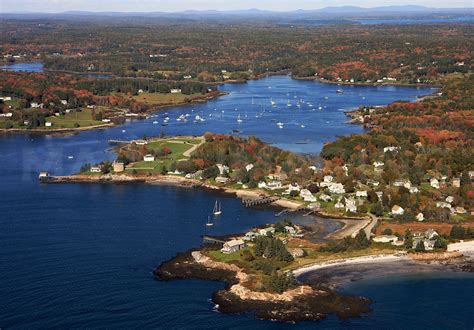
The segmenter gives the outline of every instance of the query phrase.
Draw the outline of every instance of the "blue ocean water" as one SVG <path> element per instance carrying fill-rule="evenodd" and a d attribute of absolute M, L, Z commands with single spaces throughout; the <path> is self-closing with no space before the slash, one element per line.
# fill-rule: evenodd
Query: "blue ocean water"
<path fill-rule="evenodd" d="M 236 199 L 208 192 L 173 187 L 145 185 L 42 185 L 37 182 L 38 172 L 45 169 L 55 174 L 68 174 L 78 170 L 81 164 L 97 162 L 105 158 L 114 158 L 107 139 L 131 139 L 147 135 L 157 135 L 163 130 L 168 134 L 200 134 L 206 131 L 228 132 L 237 128 L 244 134 L 253 134 L 278 146 L 297 151 L 314 152 L 319 150 L 323 142 L 345 134 L 361 132 L 361 127 L 344 124 L 346 118 L 342 111 L 363 104 L 383 104 L 399 99 L 413 99 L 432 90 L 395 87 L 344 87 L 345 94 L 335 94 L 336 86 L 296 80 L 281 76 L 235 85 L 223 85 L 228 95 L 208 103 L 168 109 L 169 126 L 161 126 L 164 114 L 145 120 L 129 122 L 122 126 L 106 130 L 91 131 L 63 137 L 11 134 L 0 136 L 0 282 L 0 328 L 94 328 L 98 327 L 235 328 L 313 327 L 342 328 L 354 325 L 377 328 L 380 321 L 378 311 L 390 310 L 385 324 L 399 325 L 398 309 L 404 310 L 401 305 L 384 303 L 383 294 L 387 289 L 375 292 L 365 285 L 367 295 L 382 294 L 373 312 L 365 318 L 342 322 L 333 317 L 321 322 L 306 322 L 295 326 L 257 320 L 251 315 L 229 316 L 216 312 L 209 300 L 213 291 L 223 287 L 223 283 L 192 280 L 167 282 L 155 281 L 152 275 L 154 267 L 179 252 L 200 244 L 202 234 L 224 234 L 244 231 L 253 226 L 276 221 L 271 210 L 247 209 Z M 456 310 L 460 319 L 469 320 L 469 300 L 458 301 L 454 299 L 437 299 L 440 310 Z M 222 200 L 223 216 L 211 228 L 204 226 L 215 199 Z M 186 114 L 200 114 L 207 120 L 201 124 L 176 122 L 176 117 Z M 472 288 L 473 282 L 455 279 L 452 284 L 453 293 Z M 432 295 L 422 294 L 408 298 L 418 304 L 433 302 Z M 393 289 L 388 298 L 399 299 L 399 304 L 403 303 L 406 292 Z M 440 283 L 428 278 L 424 284 L 435 292 Z M 274 121 L 284 123 L 284 129 L 277 128 Z M 312 104 L 323 109 L 313 111 L 307 102 Z M 243 120 L 241 124 L 235 122 L 239 112 Z M 422 317 L 429 312 L 421 310 L 416 312 Z M 298 100 L 303 104 L 300 109 L 295 106 Z M 301 140 L 308 140 L 306 144 L 296 144 Z M 286 106 L 289 98 L 294 107 Z M 270 100 L 276 102 L 276 107 L 271 107 Z"/>

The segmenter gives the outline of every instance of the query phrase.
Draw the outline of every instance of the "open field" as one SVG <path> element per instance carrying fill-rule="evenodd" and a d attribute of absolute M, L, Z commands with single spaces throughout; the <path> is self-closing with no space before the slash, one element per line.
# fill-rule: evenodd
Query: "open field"
<path fill-rule="evenodd" d="M 203 95 L 198 93 L 186 95 L 181 93 L 149 93 L 146 92 L 138 94 L 137 96 L 130 96 L 130 98 L 142 103 L 150 105 L 164 105 L 177 104 L 184 103 L 193 98 L 203 96 Z"/>
<path fill-rule="evenodd" d="M 57 128 L 68 128 L 83 127 L 101 125 L 105 125 L 105 123 L 101 121 L 95 120 L 92 117 L 92 111 L 89 109 L 84 109 L 80 112 L 73 112 L 58 116 L 47 117 L 46 120 L 52 123 L 52 129 Z"/>

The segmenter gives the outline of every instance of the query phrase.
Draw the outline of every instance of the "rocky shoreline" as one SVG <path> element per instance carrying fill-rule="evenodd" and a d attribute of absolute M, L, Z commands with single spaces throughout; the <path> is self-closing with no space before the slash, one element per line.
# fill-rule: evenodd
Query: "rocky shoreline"
<path fill-rule="evenodd" d="M 325 287 L 312 285 L 300 285 L 294 289 L 285 292 L 281 294 L 253 291 L 245 287 L 245 282 L 251 280 L 251 275 L 245 273 L 235 265 L 215 262 L 204 256 L 197 250 L 192 250 L 184 253 L 180 253 L 172 259 L 164 262 L 154 270 L 155 279 L 168 281 L 170 280 L 195 278 L 200 279 L 226 282 L 226 288 L 213 293 L 212 300 L 220 312 L 231 314 L 238 314 L 250 312 L 255 314 L 258 319 L 275 320 L 285 322 L 296 322 L 306 320 L 320 320 L 329 314 L 334 314 L 343 319 L 359 316 L 370 311 L 370 300 L 366 298 L 339 294 Z"/>

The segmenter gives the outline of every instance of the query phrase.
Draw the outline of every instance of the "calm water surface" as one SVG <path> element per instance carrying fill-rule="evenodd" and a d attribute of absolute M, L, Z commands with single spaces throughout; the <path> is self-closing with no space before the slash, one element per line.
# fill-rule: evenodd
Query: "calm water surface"
<path fill-rule="evenodd" d="M 345 94 L 335 94 L 336 86 L 292 80 L 287 77 L 274 77 L 244 84 L 223 86 L 229 95 L 205 104 L 168 109 L 169 126 L 161 126 L 166 115 L 160 114 L 148 120 L 128 122 L 123 126 L 107 130 L 84 132 L 78 135 L 59 137 L 27 135 L 4 135 L 0 136 L 0 258 L 0 327 L 11 328 L 159 327 L 176 328 L 247 328 L 304 327 L 343 328 L 352 326 L 369 327 L 380 324 L 379 311 L 388 317 L 385 324 L 399 325 L 398 309 L 403 310 L 401 303 L 405 298 L 405 291 L 393 289 L 388 298 L 398 300 L 399 304 L 386 302 L 383 294 L 374 306 L 375 312 L 361 319 L 342 322 L 333 317 L 320 323 L 308 322 L 293 326 L 255 320 L 252 315 L 229 316 L 215 312 L 209 298 L 214 290 L 224 287 L 222 283 L 192 280 L 168 282 L 155 281 L 152 276 L 153 268 L 176 253 L 200 244 L 202 234 L 224 234 L 244 231 L 255 225 L 275 221 L 272 211 L 243 208 L 239 200 L 202 191 L 150 185 L 41 185 L 36 180 L 39 170 L 47 170 L 55 174 L 67 174 L 78 170 L 81 164 L 97 162 L 105 158 L 113 159 L 107 139 L 128 139 L 159 134 L 161 130 L 168 134 L 200 134 L 206 131 L 227 133 L 237 128 L 244 134 L 254 134 L 275 145 L 296 151 L 317 152 L 323 143 L 337 136 L 361 132 L 361 127 L 343 124 L 346 119 L 342 111 L 364 104 L 384 104 L 399 99 L 414 99 L 417 95 L 431 93 L 430 89 L 417 89 L 394 87 L 344 87 Z M 466 300 L 445 299 L 444 295 L 436 301 L 441 311 L 458 308 L 458 318 L 466 320 Z M 223 216 L 211 229 L 204 225 L 215 199 L 222 200 Z M 472 287 L 472 280 L 442 281 L 455 293 Z M 386 285 L 376 292 L 365 286 L 354 288 L 355 292 L 372 296 L 408 282 Z M 407 301 L 421 305 L 433 302 L 433 294 L 411 295 Z M 440 285 L 436 279 L 425 279 L 423 285 L 432 288 L 435 296 Z M 187 123 L 175 121 L 180 114 L 189 114 Z M 197 113 L 206 120 L 203 124 L 192 123 Z M 420 308 L 419 315 L 432 315 Z M 275 122 L 282 122 L 284 127 L 279 129 Z M 239 114 L 242 121 L 239 125 L 236 120 Z M 287 107 L 288 99 L 293 106 Z"/>

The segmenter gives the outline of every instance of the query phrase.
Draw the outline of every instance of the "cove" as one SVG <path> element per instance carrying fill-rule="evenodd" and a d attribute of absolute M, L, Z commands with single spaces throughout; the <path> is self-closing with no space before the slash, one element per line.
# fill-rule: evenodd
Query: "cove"
<path fill-rule="evenodd" d="M 431 93 L 432 89 L 389 86 L 379 87 L 343 87 L 344 94 L 335 93 L 339 86 L 294 80 L 285 76 L 276 76 L 241 84 L 226 84 L 221 87 L 228 95 L 206 103 L 164 109 L 148 120 L 132 121 L 112 129 L 82 132 L 78 134 L 59 137 L 21 134 L 0 135 L 0 191 L 2 198 L 0 205 L 0 271 L 2 275 L 0 290 L 0 326 L 8 328 L 82 327 L 255 328 L 282 328 L 292 326 L 256 320 L 252 315 L 230 316 L 216 313 L 208 300 L 212 292 L 224 284 L 215 282 L 193 281 L 159 282 L 153 280 L 152 269 L 178 252 L 200 244 L 202 234 L 220 235 L 244 231 L 253 226 L 275 221 L 274 211 L 244 208 L 238 199 L 202 191 L 163 186 L 124 185 L 40 185 L 37 181 L 38 171 L 45 170 L 58 175 L 74 173 L 84 163 L 94 163 L 114 156 L 107 141 L 111 139 L 132 139 L 161 134 L 201 134 L 207 131 L 228 133 L 238 129 L 242 135 L 254 135 L 281 148 L 302 152 L 317 153 L 326 141 L 334 140 L 337 136 L 363 132 L 360 126 L 346 124 L 344 111 L 362 105 L 386 104 L 400 99 L 413 100 L 419 95 Z M 211 228 L 204 226 L 215 199 L 222 201 L 223 217 Z M 294 327 L 345 327 L 345 322 L 329 319 L 320 323 L 301 323 Z M 182 114 L 192 117 L 199 113 L 207 121 L 200 123 L 175 121 Z M 432 296 L 419 296 L 420 302 L 433 300 Z M 165 116 L 171 117 L 168 126 L 161 125 Z M 465 303 L 459 301 L 457 306 L 460 314 Z M 396 324 L 398 318 L 393 314 L 390 319 Z M 283 128 L 276 127 L 278 122 L 284 123 Z M 458 291 L 466 284 L 460 282 Z M 243 122 L 236 122 L 239 115 Z"/>

